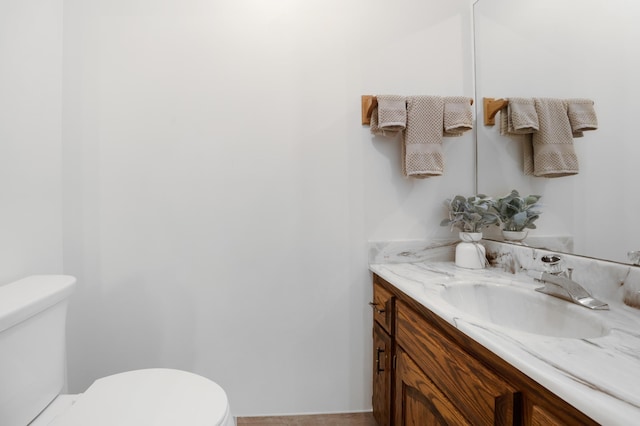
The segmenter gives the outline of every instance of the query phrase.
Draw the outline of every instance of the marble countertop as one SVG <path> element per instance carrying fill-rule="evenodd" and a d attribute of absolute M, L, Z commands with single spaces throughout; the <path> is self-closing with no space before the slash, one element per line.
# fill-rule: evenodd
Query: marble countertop
<path fill-rule="evenodd" d="M 594 311 L 575 305 L 575 309 L 583 309 L 599 318 L 608 330 L 607 334 L 598 337 L 580 338 L 560 338 L 528 333 L 494 324 L 457 309 L 446 301 L 442 295 L 446 287 L 475 283 L 496 284 L 534 291 L 540 285 L 523 272 L 513 274 L 498 268 L 471 270 L 460 268 L 450 261 L 418 261 L 411 263 L 396 263 L 370 264 L 371 270 L 521 371 L 599 423 L 606 425 L 627 425 L 640 423 L 640 310 L 632 308 L 614 298 L 602 299 L 610 305 L 610 311 Z"/>

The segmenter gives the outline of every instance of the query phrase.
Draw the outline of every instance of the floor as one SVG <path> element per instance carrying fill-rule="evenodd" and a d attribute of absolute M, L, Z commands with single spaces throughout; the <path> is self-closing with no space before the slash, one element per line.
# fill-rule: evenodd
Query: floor
<path fill-rule="evenodd" d="M 351 413 L 349 414 L 308 415 L 304 416 L 263 417 L 241 417 L 237 418 L 237 426 L 378 426 L 374 419 L 372 413 Z"/>

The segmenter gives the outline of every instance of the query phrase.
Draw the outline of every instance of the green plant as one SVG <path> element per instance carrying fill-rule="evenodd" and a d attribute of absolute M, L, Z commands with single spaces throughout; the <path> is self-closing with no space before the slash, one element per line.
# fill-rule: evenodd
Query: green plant
<path fill-rule="evenodd" d="M 536 225 L 534 223 L 540 216 L 542 212 L 536 209 L 541 206 L 537 203 L 541 197 L 540 195 L 529 195 L 525 197 L 521 196 L 517 190 L 512 190 L 510 194 L 506 196 L 493 201 L 493 205 L 494 209 L 497 213 L 505 231 L 522 231 L 525 229 L 535 229 Z"/>
<path fill-rule="evenodd" d="M 448 218 L 443 220 L 440 225 L 443 226 L 450 226 L 452 230 L 456 228 L 463 232 L 481 232 L 483 228 L 493 224 L 497 224 L 499 220 L 497 215 L 493 208 L 493 200 L 482 193 L 474 196 L 468 197 L 457 195 L 452 199 L 446 199 L 445 204 L 448 208 Z"/>

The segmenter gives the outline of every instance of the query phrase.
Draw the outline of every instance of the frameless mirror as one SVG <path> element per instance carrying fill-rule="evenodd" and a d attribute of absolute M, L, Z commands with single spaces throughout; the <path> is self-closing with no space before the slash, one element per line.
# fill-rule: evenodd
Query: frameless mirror
<path fill-rule="evenodd" d="M 640 198 L 636 186 L 640 157 L 640 140 L 636 126 L 640 121 L 640 43 L 640 6 L 625 0 L 478 0 L 474 6 L 478 154 L 477 185 L 478 191 L 495 197 L 505 195 L 515 188 L 523 195 L 540 194 L 543 213 L 525 242 L 530 245 L 549 237 L 558 237 L 564 242 L 554 249 L 581 255 L 627 263 L 627 252 L 640 249 Z M 499 98 L 520 97 L 587 98 L 594 100 L 600 128 L 573 140 L 579 163 L 579 173 L 573 176 L 550 178 L 524 176 L 522 137 L 500 136 L 499 125 L 484 126 L 482 103 L 483 97 Z"/>

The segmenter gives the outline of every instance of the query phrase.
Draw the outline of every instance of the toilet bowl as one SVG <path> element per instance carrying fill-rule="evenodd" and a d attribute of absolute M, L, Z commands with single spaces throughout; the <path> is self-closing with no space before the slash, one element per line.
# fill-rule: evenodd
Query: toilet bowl
<path fill-rule="evenodd" d="M 0 426 L 235 426 L 225 391 L 214 382 L 196 374 L 180 370 L 159 368 L 145 369 L 125 372 L 98 379 L 84 393 L 77 395 L 60 395 L 64 382 L 65 358 L 64 340 L 67 300 L 75 285 L 75 278 L 67 276 L 33 276 L 0 287 L 0 390 Z"/>

